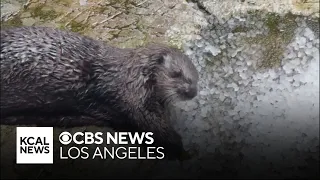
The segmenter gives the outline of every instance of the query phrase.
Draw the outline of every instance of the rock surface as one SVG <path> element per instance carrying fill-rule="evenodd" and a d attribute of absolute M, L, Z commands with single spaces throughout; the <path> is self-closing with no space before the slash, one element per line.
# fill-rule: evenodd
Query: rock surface
<path fill-rule="evenodd" d="M 259 0 L 255 1 L 243 0 L 202 0 L 184 1 L 180 0 L 100 1 L 95 0 L 65 1 L 56 0 L 48 1 L 1 1 L 1 27 L 26 25 L 49 26 L 72 30 L 121 47 L 136 47 L 152 41 L 164 42 L 183 49 L 186 54 L 191 57 L 200 73 L 199 96 L 192 101 L 178 104 L 171 111 L 176 118 L 175 127 L 183 137 L 185 147 L 197 153 L 193 158 L 180 164 L 174 161 L 147 162 L 143 161 L 88 161 L 74 160 L 72 164 L 59 161 L 54 167 L 28 166 L 15 166 L 15 153 L 9 150 L 15 148 L 15 129 L 11 126 L 1 126 L 1 169 L 7 172 L 1 177 L 71 177 L 73 171 L 78 178 L 95 177 L 132 177 L 132 176 L 160 178 L 179 177 L 190 178 L 213 177 L 267 177 L 272 178 L 319 177 L 319 23 L 319 2 L 291 0 L 280 1 L 274 0 Z M 87 127 L 87 131 L 110 131 L 105 128 Z M 72 129 L 73 132 L 84 129 Z M 57 134 L 63 129 L 56 129 Z M 25 9 L 21 6 L 26 3 Z"/>

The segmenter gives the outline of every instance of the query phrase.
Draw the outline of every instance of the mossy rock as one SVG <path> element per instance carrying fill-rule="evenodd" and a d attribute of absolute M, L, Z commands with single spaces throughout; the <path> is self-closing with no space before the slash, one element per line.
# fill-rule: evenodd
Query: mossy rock
<path fill-rule="evenodd" d="M 258 44 L 262 45 L 265 49 L 263 52 L 263 58 L 262 62 L 258 66 L 263 69 L 267 68 L 278 67 L 281 65 L 281 62 L 285 48 L 292 40 L 294 36 L 294 31 L 298 26 L 294 19 L 300 16 L 289 13 L 282 16 L 278 14 L 274 13 L 269 13 L 254 11 L 249 14 L 256 16 L 261 17 L 263 21 L 265 26 L 267 27 L 269 31 L 267 35 L 258 35 L 255 37 L 245 38 L 245 41 L 250 44 Z M 284 27 L 281 29 L 280 25 Z"/>
<path fill-rule="evenodd" d="M 48 21 L 56 19 L 57 17 L 61 15 L 61 13 L 57 12 L 53 9 L 44 5 L 45 4 L 42 4 L 38 5 L 29 9 L 26 9 L 24 10 L 30 12 L 31 16 L 31 17 L 35 18 L 39 17 L 41 21 Z"/>
<path fill-rule="evenodd" d="M 23 26 L 23 23 L 19 16 L 13 16 L 13 17 L 6 21 L 1 21 L 1 29 L 6 28 L 15 27 L 19 27 Z"/>

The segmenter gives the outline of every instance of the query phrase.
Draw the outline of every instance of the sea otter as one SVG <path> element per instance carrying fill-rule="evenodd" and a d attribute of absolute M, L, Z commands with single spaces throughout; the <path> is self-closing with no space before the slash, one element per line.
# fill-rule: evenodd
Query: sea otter
<path fill-rule="evenodd" d="M 6 29 L 1 31 L 1 124 L 24 124 L 28 122 L 10 117 L 24 115 L 63 115 L 78 114 L 90 117 L 96 121 L 88 121 L 87 124 L 98 124 L 105 123 L 114 128 L 126 127 L 135 132 L 149 131 L 153 132 L 156 143 L 180 154 L 183 148 L 180 135 L 174 130 L 167 115 L 164 111 L 168 103 L 193 99 L 197 94 L 198 72 L 190 59 L 177 49 L 160 44 L 150 44 L 144 47 L 134 48 L 117 48 L 100 41 L 72 32 L 46 27 L 39 27 L 31 26 Z M 33 124 L 48 124 L 44 117 L 41 121 L 34 121 Z"/>

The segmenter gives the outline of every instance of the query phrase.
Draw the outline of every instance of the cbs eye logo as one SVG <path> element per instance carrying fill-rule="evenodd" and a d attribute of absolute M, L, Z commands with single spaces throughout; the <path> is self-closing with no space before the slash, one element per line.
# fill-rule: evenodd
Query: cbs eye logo
<path fill-rule="evenodd" d="M 59 136 L 59 140 L 61 144 L 66 145 L 70 144 L 72 140 L 72 135 L 68 132 L 62 132 Z"/>

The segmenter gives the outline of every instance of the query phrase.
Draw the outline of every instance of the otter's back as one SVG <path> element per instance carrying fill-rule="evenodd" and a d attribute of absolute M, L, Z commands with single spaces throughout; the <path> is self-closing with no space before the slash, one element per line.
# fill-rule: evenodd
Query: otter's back
<path fill-rule="evenodd" d="M 14 104 L 17 99 L 21 102 L 31 102 L 30 98 L 40 98 L 37 100 L 51 102 L 59 92 L 68 92 L 75 91 L 85 86 L 90 74 L 90 61 L 99 56 L 101 44 L 93 40 L 73 33 L 45 27 L 21 27 L 19 28 L 7 29 L 1 31 L 1 97 L 1 107 L 4 108 Z"/>
<path fill-rule="evenodd" d="M 46 58 L 38 62 L 47 62 L 51 59 L 55 59 L 55 61 L 60 61 L 64 58 L 70 58 L 74 61 L 79 60 L 90 57 L 95 57 L 99 55 L 100 49 L 102 44 L 98 41 L 71 32 L 45 27 L 20 27 L 18 28 L 14 28 L 3 30 L 1 30 L 1 60 L 4 64 L 9 61 L 12 61 L 14 56 L 15 61 L 22 61 L 24 62 L 28 60 L 35 59 Z"/>

